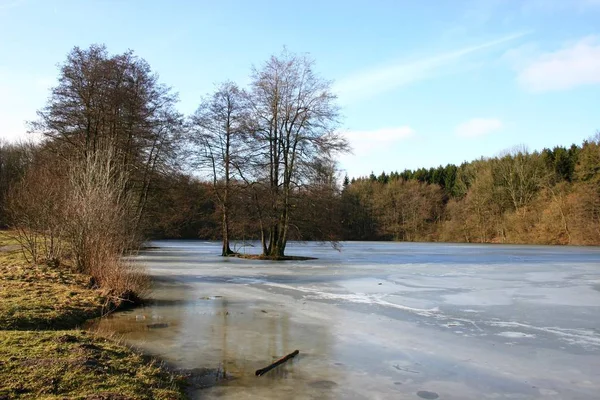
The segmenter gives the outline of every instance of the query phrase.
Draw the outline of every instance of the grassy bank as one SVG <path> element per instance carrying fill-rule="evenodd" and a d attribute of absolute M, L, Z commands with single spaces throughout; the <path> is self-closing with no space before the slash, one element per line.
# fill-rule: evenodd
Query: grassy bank
<path fill-rule="evenodd" d="M 26 398 L 121 399 L 182 399 L 182 379 L 171 374 L 158 364 L 114 340 L 76 329 L 86 320 L 101 315 L 107 302 L 101 292 L 90 287 L 90 278 L 84 275 L 72 273 L 68 268 L 51 268 L 44 266 L 31 266 L 25 262 L 16 243 L 4 232 L 0 232 L 0 383 L 0 399 Z"/>

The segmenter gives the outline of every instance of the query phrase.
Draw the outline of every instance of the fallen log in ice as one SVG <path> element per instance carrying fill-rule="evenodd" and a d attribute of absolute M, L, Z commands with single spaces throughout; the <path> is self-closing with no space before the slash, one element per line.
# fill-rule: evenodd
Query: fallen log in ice
<path fill-rule="evenodd" d="M 278 360 L 266 367 L 261 369 L 256 370 L 255 375 L 257 376 L 261 376 L 278 366 L 293 358 L 297 355 L 299 354 L 299 350 L 295 350 L 295 351 Z"/>

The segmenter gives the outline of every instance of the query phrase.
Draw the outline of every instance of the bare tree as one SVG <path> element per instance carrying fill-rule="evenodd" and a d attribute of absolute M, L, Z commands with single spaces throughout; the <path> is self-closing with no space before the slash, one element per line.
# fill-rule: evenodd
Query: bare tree
<path fill-rule="evenodd" d="M 255 183 L 266 186 L 269 193 L 267 204 L 259 204 L 261 219 L 261 237 L 264 256 L 283 257 L 287 243 L 293 199 L 296 190 L 306 182 L 315 159 L 331 158 L 335 153 L 348 150 L 348 144 L 335 130 L 338 124 L 339 114 L 335 96 L 330 89 L 331 84 L 317 76 L 313 70 L 313 61 L 307 57 L 290 53 L 285 50 L 278 56 L 273 56 L 259 69 L 254 69 L 249 97 L 251 140 L 250 147 L 253 158 L 249 163 L 253 168 L 251 173 Z"/>
<path fill-rule="evenodd" d="M 507 208 L 518 211 L 524 206 L 530 203 L 541 188 L 547 174 L 546 170 L 538 153 L 529 153 L 525 147 L 517 147 L 508 151 L 500 157 L 493 160 L 493 173 L 499 194 L 507 200 Z"/>
<path fill-rule="evenodd" d="M 29 262 L 34 264 L 44 262 L 51 266 L 59 266 L 63 250 L 64 217 L 63 208 L 66 197 L 65 180 L 60 178 L 64 170 L 60 163 L 49 163 L 38 155 L 37 160 L 29 168 L 20 181 L 12 185 L 7 201 L 7 210 L 10 216 L 11 226 L 15 232 L 15 236 L 21 246 L 25 259 Z"/>
<path fill-rule="evenodd" d="M 220 208 L 222 223 L 222 257 L 235 253 L 230 249 L 230 214 L 232 190 L 232 179 L 236 170 L 233 165 L 239 166 L 243 164 L 241 147 L 247 111 L 245 105 L 243 92 L 232 82 L 225 82 L 219 86 L 213 94 L 203 100 L 198 109 L 191 118 L 191 142 L 196 145 L 195 158 L 195 164 L 200 170 L 204 170 L 212 179 L 214 194 Z"/>

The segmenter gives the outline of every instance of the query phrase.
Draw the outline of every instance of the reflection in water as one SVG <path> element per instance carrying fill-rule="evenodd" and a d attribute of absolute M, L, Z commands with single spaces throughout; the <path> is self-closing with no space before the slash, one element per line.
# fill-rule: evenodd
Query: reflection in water
<path fill-rule="evenodd" d="M 154 293 L 156 301 L 145 307 L 111 315 L 93 324 L 90 329 L 100 332 L 120 335 L 126 341 L 146 352 L 160 357 L 180 368 L 191 371 L 198 376 L 192 382 L 198 387 L 192 395 L 196 398 L 211 398 L 225 395 L 235 398 L 236 394 L 251 393 L 262 398 L 294 397 L 301 393 L 308 398 L 328 399 L 338 385 L 336 381 L 341 379 L 338 365 L 334 371 L 327 360 L 331 358 L 332 338 L 326 326 L 295 323 L 293 317 L 281 306 L 267 302 L 245 301 L 241 299 L 230 299 L 221 295 L 200 296 L 194 291 L 175 291 L 167 286 L 159 284 Z M 260 377 L 253 375 L 256 370 L 267 366 L 297 348 L 301 350 L 299 355 Z M 185 298 L 175 300 L 174 295 Z"/>

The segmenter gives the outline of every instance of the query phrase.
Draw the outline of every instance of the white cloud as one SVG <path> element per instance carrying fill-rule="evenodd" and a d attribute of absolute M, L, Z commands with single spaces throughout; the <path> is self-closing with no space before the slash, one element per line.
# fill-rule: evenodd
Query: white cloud
<path fill-rule="evenodd" d="M 0 140 L 9 142 L 13 142 L 17 141 L 26 137 L 26 129 L 24 121 L 20 121 L 13 118 L 12 115 L 0 111 L 0 120 L 3 121 L 0 126 Z"/>
<path fill-rule="evenodd" d="M 565 90 L 584 85 L 595 84 L 600 84 L 600 42 L 597 36 L 591 36 L 582 39 L 557 51 L 540 54 L 536 57 L 528 60 L 523 60 L 516 65 L 518 74 L 517 79 L 520 84 L 527 89 L 536 92 Z"/>
<path fill-rule="evenodd" d="M 408 84 L 435 76 L 444 72 L 446 66 L 456 62 L 466 56 L 519 38 L 527 34 L 527 32 L 514 34 L 478 45 L 438 54 L 421 59 L 405 62 L 395 62 L 390 64 L 369 69 L 351 75 L 336 83 L 335 89 L 340 95 L 341 100 L 345 102 L 356 100 L 361 100 L 374 95 L 389 91 Z"/>
<path fill-rule="evenodd" d="M 408 126 L 400 126 L 402 127 L 385 128 L 367 131 L 349 131 L 344 133 L 344 135 L 348 140 L 352 147 L 354 155 L 364 155 L 368 153 L 385 149 L 394 143 L 408 139 L 415 136 L 415 130 Z"/>
<path fill-rule="evenodd" d="M 380 171 L 386 168 L 390 161 L 397 158 L 398 150 L 401 143 L 409 140 L 413 140 L 417 136 L 415 130 L 408 126 L 401 126 L 361 131 L 355 130 L 342 133 L 349 141 L 353 151 L 352 154 L 344 154 L 339 157 L 340 164 L 349 176 L 357 177 L 372 170 Z"/>
<path fill-rule="evenodd" d="M 499 119 L 493 118 L 474 118 L 458 125 L 455 130 L 456 135 L 460 137 L 467 138 L 475 138 L 484 136 L 498 130 L 502 127 L 502 123 Z"/>

